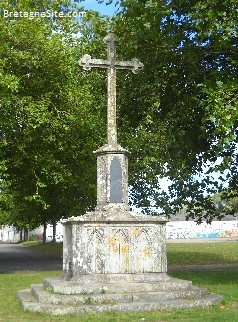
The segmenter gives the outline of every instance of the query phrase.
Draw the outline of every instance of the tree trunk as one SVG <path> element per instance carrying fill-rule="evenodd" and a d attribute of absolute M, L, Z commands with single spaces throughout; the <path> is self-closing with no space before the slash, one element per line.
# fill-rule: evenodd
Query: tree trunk
<path fill-rule="evenodd" d="M 52 224 L 53 224 L 53 236 L 52 243 L 54 243 L 55 245 L 56 241 L 56 221 L 54 220 Z"/>
<path fill-rule="evenodd" d="M 28 241 L 29 231 L 27 227 L 25 230 L 24 228 L 24 241 Z"/>
<path fill-rule="evenodd" d="M 48 224 L 44 223 L 43 228 L 43 244 L 46 244 L 46 233 L 47 225 Z"/>

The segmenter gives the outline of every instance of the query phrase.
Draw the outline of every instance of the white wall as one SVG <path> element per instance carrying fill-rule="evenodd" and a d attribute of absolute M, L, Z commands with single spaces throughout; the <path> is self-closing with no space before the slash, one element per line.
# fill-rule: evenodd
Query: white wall
<path fill-rule="evenodd" d="M 198 225 L 192 221 L 177 221 L 175 222 L 168 222 L 166 225 L 166 236 L 168 239 L 183 238 L 212 238 L 233 237 L 238 237 L 238 221 L 213 221 L 210 225 L 205 223 Z"/>

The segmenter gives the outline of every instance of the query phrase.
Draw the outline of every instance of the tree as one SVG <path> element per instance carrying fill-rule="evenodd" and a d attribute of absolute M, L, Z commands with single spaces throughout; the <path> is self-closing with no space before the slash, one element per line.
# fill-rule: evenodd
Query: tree
<path fill-rule="evenodd" d="M 182 206 L 187 206 L 189 216 L 199 221 L 205 218 L 209 223 L 216 214 L 216 210 L 210 197 L 217 191 L 224 189 L 224 181 L 229 183 L 230 188 L 237 190 L 237 116 L 238 111 L 237 72 L 238 61 L 237 40 L 238 5 L 236 1 L 187 1 L 183 0 L 161 1 L 151 1 L 121 0 L 118 13 L 111 28 L 119 37 L 121 41 L 118 51 L 119 56 L 130 58 L 137 56 L 145 65 L 143 74 L 139 77 L 126 73 L 118 73 L 119 114 L 119 137 L 122 144 L 131 150 L 132 154 L 130 171 L 133 203 L 150 213 L 151 206 L 162 208 L 165 214 L 174 213 Z M 161 192 L 158 177 L 168 177 L 172 182 L 168 194 Z M 211 175 L 214 171 L 223 174 L 219 181 L 213 180 Z"/>
<path fill-rule="evenodd" d="M 216 194 L 212 197 L 212 199 L 217 209 L 217 213 L 220 214 L 234 214 L 238 212 L 238 204 L 237 191 L 233 192 L 229 190 L 225 190 L 220 193 Z"/>
<path fill-rule="evenodd" d="M 84 47 L 88 48 L 89 44 L 83 36 L 94 20 L 99 21 L 100 17 L 92 13 L 90 23 L 86 20 L 83 24 L 68 17 L 59 18 L 37 17 L 33 19 L 24 18 L 18 19 L 0 17 L 0 117 L 1 121 L 0 128 L 1 145 L 0 150 L 1 160 L 0 164 L 1 208 L 9 215 L 4 217 L 7 223 L 26 228 L 34 228 L 40 224 L 53 223 L 63 217 L 82 214 L 95 205 L 96 185 L 96 167 L 95 158 L 92 151 L 96 149 L 102 140 L 104 126 L 103 115 L 99 111 L 104 108 L 103 86 L 105 81 L 100 73 L 94 72 L 86 77 L 84 72 L 80 71 L 77 62 L 82 55 Z M 73 8 L 70 2 L 61 3 L 49 1 L 41 1 L 36 3 L 22 1 L 14 5 L 9 3 L 9 11 L 36 12 L 45 12 L 46 9 L 66 13 Z M 97 91 L 91 92 L 92 84 L 96 85 Z M 105 30 L 107 22 L 103 23 L 101 28 Z M 75 6 L 74 10 L 82 11 Z M 76 36 L 82 32 L 82 37 Z"/>
<path fill-rule="evenodd" d="M 130 163 L 130 183 L 132 187 L 132 202 L 148 213 L 159 206 L 167 215 L 186 205 L 190 216 L 199 221 L 204 218 L 209 222 L 216 213 L 210 196 L 225 187 L 211 178 L 213 171 L 224 173 L 231 189 L 237 191 L 236 143 L 237 135 L 237 7 L 236 1 L 171 1 L 121 0 L 118 13 L 109 28 L 120 37 L 119 58 L 128 59 L 138 57 L 145 65 L 144 71 L 140 76 L 124 71 L 118 73 L 119 142 L 132 152 Z M 63 216 L 82 213 L 95 205 L 95 179 L 96 175 L 92 151 L 105 142 L 106 91 L 105 72 L 94 70 L 87 74 L 77 68 L 77 60 L 86 52 L 96 57 L 106 55 L 102 39 L 108 30 L 109 20 L 93 12 L 80 25 L 75 20 L 38 18 L 31 21 L 25 19 L 17 20 L 0 18 L 0 31 L 1 39 L 0 56 L 1 178 L 2 191 L 13 199 L 13 209 L 20 203 L 23 210 L 30 203 L 34 214 L 40 214 L 41 222 L 55 220 Z M 71 9 L 69 3 L 45 2 L 34 4 L 25 1 L 21 5 L 24 10 L 43 10 L 48 7 L 66 12 Z M 172 182 L 168 194 L 160 190 L 159 177 L 168 177 Z M 19 218 L 23 212 L 17 211 Z"/>

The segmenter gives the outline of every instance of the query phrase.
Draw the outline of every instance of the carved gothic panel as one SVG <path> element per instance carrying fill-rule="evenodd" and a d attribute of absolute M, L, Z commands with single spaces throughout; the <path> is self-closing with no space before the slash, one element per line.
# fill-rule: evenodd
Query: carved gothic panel
<path fill-rule="evenodd" d="M 103 250 L 104 240 L 104 234 L 103 229 L 92 228 L 88 228 L 87 231 L 88 238 L 87 239 L 87 250 L 86 254 L 88 269 L 89 273 L 104 273 L 104 270 L 105 262 Z"/>
<path fill-rule="evenodd" d="M 140 227 L 136 227 L 135 226 L 134 231 L 133 252 L 134 262 L 137 262 L 136 269 L 136 271 L 145 272 L 149 272 L 153 271 L 153 260 L 152 245 L 152 241 L 150 236 L 152 233 L 151 229 L 147 228 Z"/>
<path fill-rule="evenodd" d="M 127 228 L 113 228 L 109 237 L 109 241 L 110 261 L 110 269 L 111 273 L 128 273 L 129 269 L 129 253 L 130 249 L 129 244 L 130 246 L 129 237 L 129 233 Z"/>

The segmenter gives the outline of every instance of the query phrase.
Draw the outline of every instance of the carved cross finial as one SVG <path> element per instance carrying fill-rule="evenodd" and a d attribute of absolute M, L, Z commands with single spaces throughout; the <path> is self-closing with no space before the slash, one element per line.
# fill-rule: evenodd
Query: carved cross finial
<path fill-rule="evenodd" d="M 117 143 L 116 115 L 116 69 L 126 69 L 130 70 L 135 74 L 136 74 L 143 69 L 143 64 L 139 60 L 135 58 L 130 61 L 116 61 L 116 43 L 119 41 L 115 34 L 109 33 L 103 40 L 107 47 L 107 60 L 99 59 L 92 59 L 90 55 L 86 54 L 79 61 L 79 65 L 83 67 L 84 70 L 90 70 L 92 67 L 105 68 L 108 70 L 108 98 L 107 121 L 107 134 L 108 144 L 112 144 Z"/>

